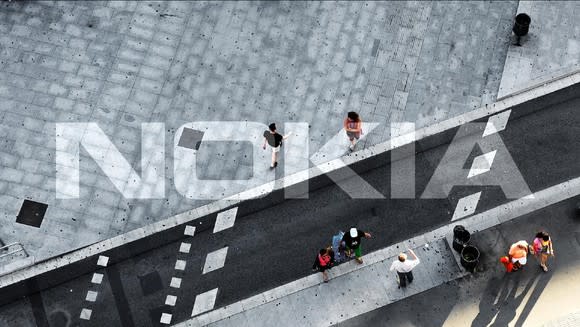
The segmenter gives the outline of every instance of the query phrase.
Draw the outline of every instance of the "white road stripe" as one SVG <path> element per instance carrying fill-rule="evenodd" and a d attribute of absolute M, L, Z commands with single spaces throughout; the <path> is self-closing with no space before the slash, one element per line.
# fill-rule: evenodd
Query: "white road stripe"
<path fill-rule="evenodd" d="M 179 252 L 182 253 L 189 253 L 191 248 L 191 244 L 190 243 L 182 242 L 180 246 Z"/>
<path fill-rule="evenodd" d="M 172 319 L 172 315 L 167 313 L 162 313 L 160 320 L 160 323 L 169 325 L 170 324 Z"/>
<path fill-rule="evenodd" d="M 92 310 L 91 309 L 83 308 L 80 314 L 80 319 L 86 320 L 90 320 L 92 312 Z"/>
<path fill-rule="evenodd" d="M 92 278 L 91 282 L 95 284 L 101 284 L 103 279 L 103 274 L 98 273 L 94 273 Z"/>
<path fill-rule="evenodd" d="M 218 288 L 209 291 L 198 295 L 196 297 L 193 309 L 191 316 L 194 316 L 199 314 L 213 309 L 217 295 Z"/>
<path fill-rule="evenodd" d="M 238 209 L 238 207 L 234 207 L 234 208 L 218 213 L 217 216 L 214 228 L 213 233 L 216 233 L 232 227 L 234 225 Z"/>
<path fill-rule="evenodd" d="M 497 150 L 495 150 L 485 154 L 475 157 L 473 161 L 469 172 L 467 178 L 470 178 L 484 173 L 490 170 L 494 160 Z"/>
<path fill-rule="evenodd" d="M 92 291 L 88 291 L 86 296 L 85 300 L 91 302 L 95 302 L 97 298 L 98 294 L 98 292 Z"/>
<path fill-rule="evenodd" d="M 182 279 L 177 277 L 172 277 L 170 284 L 170 287 L 179 289 L 181 286 Z"/>
<path fill-rule="evenodd" d="M 193 236 L 194 236 L 195 230 L 196 228 L 193 226 L 187 225 L 185 228 L 184 235 Z"/>
<path fill-rule="evenodd" d="M 181 271 L 185 270 L 186 265 L 186 261 L 182 260 L 177 260 L 175 266 L 174 270 L 181 270 Z"/>
<path fill-rule="evenodd" d="M 167 295 L 165 303 L 165 305 L 174 306 L 175 306 L 177 300 L 177 296 L 171 295 Z"/>
<path fill-rule="evenodd" d="M 109 257 L 100 255 L 97 262 L 97 265 L 105 267 L 108 265 Z"/>
<path fill-rule="evenodd" d="M 489 117 L 487 124 L 482 136 L 483 137 L 499 132 L 504 130 L 508 122 L 511 113 L 511 109 L 506 111 L 505 111 L 493 116 Z"/>
<path fill-rule="evenodd" d="M 224 248 L 217 250 L 207 254 L 203 270 L 203 275 L 210 272 L 221 268 L 224 266 L 228 251 L 228 247 L 224 247 Z"/>
<path fill-rule="evenodd" d="M 452 221 L 466 217 L 472 215 L 475 211 L 482 192 L 481 191 L 474 194 L 461 198 L 458 202 L 452 218 Z"/>

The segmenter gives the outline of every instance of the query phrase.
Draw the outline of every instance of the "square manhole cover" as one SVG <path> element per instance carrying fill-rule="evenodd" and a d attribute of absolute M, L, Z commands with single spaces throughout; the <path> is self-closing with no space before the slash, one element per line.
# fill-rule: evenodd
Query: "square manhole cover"
<path fill-rule="evenodd" d="M 164 288 L 163 287 L 163 286 L 161 278 L 158 272 L 157 271 L 153 271 L 153 272 L 147 274 L 139 277 L 140 282 L 142 290 L 144 295 L 147 295 L 152 294 Z"/>
<path fill-rule="evenodd" d="M 179 146 L 191 149 L 198 150 L 200 146 L 204 134 L 205 133 L 200 131 L 187 128 L 184 128 L 181 136 L 179 140 L 178 145 Z"/>
<path fill-rule="evenodd" d="M 37 202 L 29 200 L 24 200 L 21 208 L 16 220 L 17 223 L 23 224 L 39 228 L 41 225 L 48 206 L 47 204 Z"/>

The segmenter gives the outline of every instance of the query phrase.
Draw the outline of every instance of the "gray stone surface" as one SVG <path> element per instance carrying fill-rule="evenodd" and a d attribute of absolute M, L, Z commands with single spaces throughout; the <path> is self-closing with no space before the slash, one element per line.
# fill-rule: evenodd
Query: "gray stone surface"
<path fill-rule="evenodd" d="M 312 155 L 340 130 L 347 110 L 359 111 L 364 121 L 381 124 L 366 136 L 362 146 L 389 139 L 389 122 L 412 121 L 421 126 L 456 115 L 495 99 L 509 42 L 517 2 L 178 2 L 17 2 L 0 3 L 0 199 L 0 238 L 5 242 L 20 241 L 38 261 L 119 234 L 200 205 L 205 202 L 187 199 L 175 191 L 173 180 L 172 141 L 181 125 L 193 121 L 232 120 L 268 122 L 307 122 L 309 126 L 309 151 Z M 166 199 L 138 200 L 124 198 L 85 151 L 81 150 L 80 199 L 67 200 L 55 199 L 55 122 L 96 122 L 138 173 L 141 165 L 141 122 L 165 122 L 167 162 Z M 253 174 L 251 165 L 262 165 L 260 180 L 271 180 L 277 175 L 269 170 L 269 152 L 258 157 L 242 158 L 247 145 L 221 144 L 213 147 L 209 144 L 200 148 L 201 165 L 198 178 L 235 178 L 243 181 Z M 25 198 L 50 205 L 40 229 L 15 223 L 15 216 Z M 223 187 L 233 193 L 243 190 L 244 182 Z M 288 171 L 293 169 L 295 161 L 289 160 Z M 329 160 L 341 153 L 328 153 Z M 100 142 L 86 135 L 90 142 Z"/>
<path fill-rule="evenodd" d="M 510 44 L 505 64 L 505 69 L 497 96 L 502 97 L 531 86 L 536 85 L 580 69 L 580 27 L 576 21 L 580 14 L 580 2 L 576 1 L 520 1 L 517 13 L 527 13 L 531 19 L 528 35 L 521 38 L 521 46 L 515 46 L 515 36 Z"/>

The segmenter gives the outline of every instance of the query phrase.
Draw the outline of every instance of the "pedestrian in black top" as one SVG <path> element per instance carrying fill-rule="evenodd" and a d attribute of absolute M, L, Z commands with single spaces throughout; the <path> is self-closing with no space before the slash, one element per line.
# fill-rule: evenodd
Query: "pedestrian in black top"
<path fill-rule="evenodd" d="M 358 229 L 354 227 L 352 227 L 349 232 L 344 235 L 342 240 L 345 242 L 347 252 L 350 257 L 353 250 L 355 255 L 357 263 L 362 264 L 363 262 L 361 245 L 362 237 L 369 238 L 371 237 L 371 234 Z"/>
<path fill-rule="evenodd" d="M 288 136 L 283 136 L 277 132 L 275 123 L 271 123 L 269 126 L 269 130 L 264 131 L 264 138 L 263 149 L 266 150 L 266 143 L 272 147 L 272 155 L 271 170 L 277 166 L 278 154 L 282 145 L 284 139 L 288 138 Z"/>

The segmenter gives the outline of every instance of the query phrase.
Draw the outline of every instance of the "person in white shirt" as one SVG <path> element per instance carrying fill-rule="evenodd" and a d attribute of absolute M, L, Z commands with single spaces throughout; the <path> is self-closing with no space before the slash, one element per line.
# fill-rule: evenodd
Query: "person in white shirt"
<path fill-rule="evenodd" d="M 397 260 L 393 262 L 390 268 L 390 271 L 396 270 L 398 277 L 399 287 L 406 287 L 407 283 L 412 283 L 413 279 L 412 269 L 417 266 L 421 262 L 415 254 L 413 250 L 409 249 L 408 251 L 412 259 L 407 259 L 407 255 L 404 253 L 400 253 Z"/>

